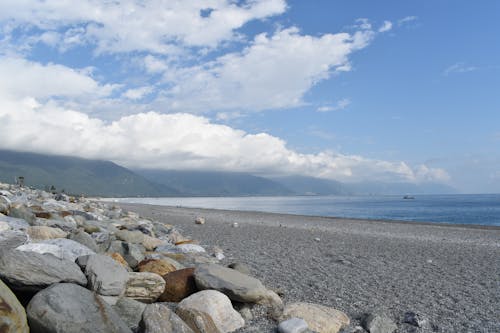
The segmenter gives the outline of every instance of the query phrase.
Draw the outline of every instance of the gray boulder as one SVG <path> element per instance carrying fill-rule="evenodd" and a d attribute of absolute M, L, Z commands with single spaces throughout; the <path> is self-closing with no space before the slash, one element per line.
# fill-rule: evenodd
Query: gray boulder
<path fill-rule="evenodd" d="M 122 242 L 123 253 L 122 255 L 132 269 L 135 269 L 142 260 L 144 260 L 145 256 L 145 247 L 139 244 L 128 243 L 124 242 L 123 244 Z"/>
<path fill-rule="evenodd" d="M 124 291 L 129 277 L 126 269 L 111 257 L 104 255 L 97 255 L 90 255 L 86 261 L 85 270 L 85 275 L 87 276 L 89 289 L 97 292 L 98 294 L 108 296 L 120 296 Z"/>
<path fill-rule="evenodd" d="M 196 284 L 199 290 L 210 289 L 217 290 L 225 294 L 232 300 L 240 302 L 263 303 L 270 298 L 271 292 L 257 279 L 241 273 L 239 271 L 221 266 L 216 264 L 203 264 L 196 267 L 194 274 Z"/>
<path fill-rule="evenodd" d="M 140 323 L 143 317 L 143 313 L 147 305 L 129 298 L 124 297 L 118 299 L 116 303 L 112 306 L 115 311 L 133 332 L 138 332 Z"/>
<path fill-rule="evenodd" d="M 0 233 L 0 249 L 5 250 L 15 249 L 16 248 L 28 242 L 28 237 L 25 233 L 21 231 L 12 230 L 8 230 Z"/>
<path fill-rule="evenodd" d="M 80 286 L 73 284 L 62 283 L 54 285 L 41 291 L 35 295 L 28 305 L 27 312 L 30 328 L 32 333 L 132 333 L 126 324 L 112 308 L 99 296 Z"/>
<path fill-rule="evenodd" d="M 20 204 L 16 203 L 17 204 L 12 204 L 10 207 L 9 216 L 16 218 L 22 219 L 29 223 L 31 225 L 36 221 L 36 217 L 34 213 L 26 206 L 24 204 Z"/>
<path fill-rule="evenodd" d="M 26 232 L 30 224 L 23 219 L 0 215 L 0 221 L 7 222 L 7 223 L 12 230 L 21 231 Z"/>
<path fill-rule="evenodd" d="M 178 316 L 166 306 L 158 303 L 146 305 L 147 306 L 143 314 L 143 318 L 141 323 L 141 327 L 144 333 L 194 333 L 192 329 Z"/>
<path fill-rule="evenodd" d="M 79 256 L 95 254 L 95 252 L 83 245 L 75 241 L 68 239 L 58 238 L 60 239 L 52 239 L 41 242 L 43 244 L 49 244 L 58 246 L 61 250 L 63 254 L 63 259 L 69 260 L 74 262 Z"/>
<path fill-rule="evenodd" d="M 85 232 L 81 230 L 75 230 L 69 235 L 69 239 L 77 242 L 85 246 L 96 253 L 101 252 L 100 249 L 96 243 L 96 241 L 90 235 Z"/>
<path fill-rule="evenodd" d="M 0 278 L 6 282 L 14 289 L 18 290 L 37 291 L 59 282 L 69 282 L 83 285 L 87 285 L 87 279 L 78 266 L 73 262 L 61 259 L 49 254 L 40 254 L 33 252 L 25 252 L 14 250 L 0 252 Z"/>

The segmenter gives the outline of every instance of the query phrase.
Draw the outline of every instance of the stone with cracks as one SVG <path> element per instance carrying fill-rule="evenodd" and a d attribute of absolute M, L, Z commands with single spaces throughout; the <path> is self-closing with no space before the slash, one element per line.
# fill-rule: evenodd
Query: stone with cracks
<path fill-rule="evenodd" d="M 143 313 L 146 307 L 146 304 L 126 297 L 123 297 L 118 299 L 116 303 L 112 307 L 127 325 L 133 332 L 139 332 L 139 326 L 143 316 Z"/>
<path fill-rule="evenodd" d="M 30 302 L 27 307 L 27 312 L 30 328 L 32 333 L 132 333 L 126 324 L 112 308 L 98 295 L 84 288 L 74 284 L 63 283 L 61 284 L 56 284 L 37 293 Z"/>
<path fill-rule="evenodd" d="M 157 300 L 159 296 L 163 293 L 165 286 L 165 281 L 159 274 L 145 272 L 141 273 L 130 272 L 125 291 L 125 296 L 145 303 L 151 303 Z"/>
<path fill-rule="evenodd" d="M 14 250 L 0 252 L 0 278 L 9 284 L 13 289 L 17 290 L 38 291 L 58 282 L 69 282 L 83 285 L 87 285 L 87 279 L 78 266 L 73 262 L 57 258 L 49 254 L 40 254 L 33 252 L 26 252 Z"/>
<path fill-rule="evenodd" d="M 178 316 L 166 306 L 158 303 L 146 305 L 141 325 L 142 332 L 147 333 L 194 333 L 192 329 Z"/>

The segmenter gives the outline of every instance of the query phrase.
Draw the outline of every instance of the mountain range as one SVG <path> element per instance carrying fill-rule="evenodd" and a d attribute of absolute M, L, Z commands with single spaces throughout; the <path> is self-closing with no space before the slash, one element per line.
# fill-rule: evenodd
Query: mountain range
<path fill-rule="evenodd" d="M 43 189 L 53 189 L 72 194 L 83 194 L 89 196 L 122 197 L 145 196 L 153 197 L 172 196 L 279 196 L 302 195 L 355 195 L 456 193 L 456 190 L 446 185 L 433 183 L 424 184 L 368 182 L 358 183 L 344 183 L 337 181 L 301 176 L 263 177 L 246 173 L 234 172 L 172 170 L 128 169 L 109 161 L 84 159 L 80 158 L 3 150 L 0 150 L 0 182 L 14 183 L 17 177 L 21 176 L 25 178 L 25 185 Z"/>

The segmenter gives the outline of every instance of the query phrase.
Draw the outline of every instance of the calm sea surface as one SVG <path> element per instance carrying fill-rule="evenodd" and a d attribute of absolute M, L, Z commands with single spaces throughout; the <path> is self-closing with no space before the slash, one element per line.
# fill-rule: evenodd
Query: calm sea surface
<path fill-rule="evenodd" d="M 370 219 L 386 219 L 393 220 L 467 224 L 493 225 L 500 226 L 500 194 L 486 195 L 418 195 L 413 199 L 405 199 L 401 196 L 351 196 L 347 197 L 337 196 L 283 197 L 212 197 L 166 198 L 126 198 L 112 199 L 118 202 L 138 203 L 171 206 L 237 210 L 244 210 L 307 215 Z"/>

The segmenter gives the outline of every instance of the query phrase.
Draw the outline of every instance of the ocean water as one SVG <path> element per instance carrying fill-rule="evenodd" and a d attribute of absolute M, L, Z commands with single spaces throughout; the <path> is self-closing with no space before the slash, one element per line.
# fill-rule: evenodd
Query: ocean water
<path fill-rule="evenodd" d="M 403 196 L 308 196 L 286 197 L 197 197 L 175 198 L 126 198 L 112 199 L 118 202 L 138 203 L 171 206 L 268 212 L 320 216 L 371 219 L 384 219 L 391 220 L 484 225 L 500 226 L 500 194 L 487 194 L 483 195 L 417 195 L 412 199 L 403 199 Z"/>

